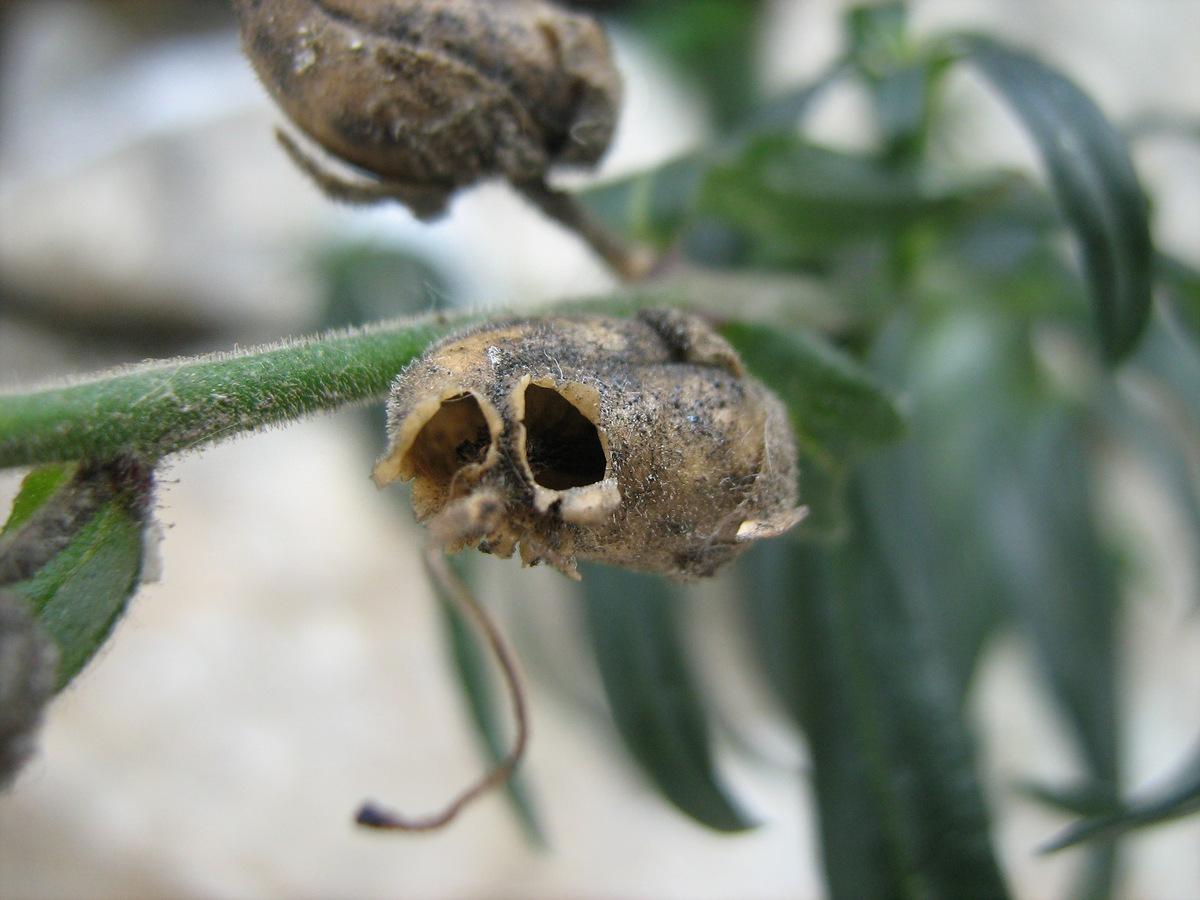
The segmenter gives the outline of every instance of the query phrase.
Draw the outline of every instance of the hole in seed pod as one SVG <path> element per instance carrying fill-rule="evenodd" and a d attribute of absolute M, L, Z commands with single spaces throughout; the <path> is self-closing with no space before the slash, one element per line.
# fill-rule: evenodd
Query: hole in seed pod
<path fill-rule="evenodd" d="M 443 400 L 440 408 L 421 429 L 408 453 L 408 458 L 417 474 L 433 479 L 447 479 L 464 466 L 483 461 L 492 442 L 490 431 L 478 400 L 472 394 L 464 393 Z"/>
<path fill-rule="evenodd" d="M 596 426 L 574 405 L 555 390 L 532 384 L 525 389 L 526 457 L 536 483 L 551 490 L 560 490 L 592 484 L 605 479 L 607 460 Z"/>

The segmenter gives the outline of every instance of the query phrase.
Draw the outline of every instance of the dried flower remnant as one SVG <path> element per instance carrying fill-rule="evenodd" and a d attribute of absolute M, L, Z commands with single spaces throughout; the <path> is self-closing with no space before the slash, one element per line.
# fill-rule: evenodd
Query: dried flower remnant
<path fill-rule="evenodd" d="M 54 693 L 58 653 L 54 644 L 35 622 L 23 597 L 0 587 L 0 790 L 7 790 L 21 766 L 33 752 L 35 737 L 44 708 Z"/>
<path fill-rule="evenodd" d="M 389 403 L 390 450 L 374 470 L 378 484 L 411 479 L 415 515 L 427 522 L 432 542 L 451 551 L 472 546 L 508 559 L 517 549 L 526 564 L 546 563 L 575 578 L 575 560 L 584 558 L 685 580 L 713 574 L 754 540 L 779 534 L 799 521 L 804 511 L 796 506 L 796 450 L 783 405 L 744 369 L 733 348 L 697 317 L 663 309 L 627 319 L 590 315 L 566 315 L 486 323 L 440 341 L 396 378 Z"/>
<path fill-rule="evenodd" d="M 298 128 L 328 152 L 358 169 L 357 179 L 342 178 L 287 139 L 292 156 L 331 196 L 356 203 L 395 198 L 426 219 L 441 213 L 455 190 L 487 177 L 501 176 L 520 186 L 541 184 L 551 164 L 594 165 L 606 150 L 614 129 L 622 90 L 603 29 L 593 18 L 561 9 L 545 0 L 235 0 L 244 48 L 266 88 Z"/>
<path fill-rule="evenodd" d="M 764 386 L 747 375 L 734 349 L 696 316 L 660 309 L 626 319 L 580 314 L 486 322 L 437 342 L 395 379 L 388 406 L 390 449 L 374 469 L 378 485 L 411 480 L 415 513 L 427 523 L 430 541 L 424 557 L 431 577 L 477 623 L 495 654 L 512 699 L 515 736 L 510 753 L 438 813 L 414 819 L 367 802 L 356 817 L 366 827 L 410 831 L 442 828 L 480 795 L 509 777 L 521 760 L 528 737 L 526 704 L 514 660 L 497 628 L 447 564 L 442 552 L 472 547 L 507 558 L 518 551 L 526 564 L 546 563 L 575 578 L 577 557 L 682 579 L 711 575 L 754 540 L 780 534 L 798 522 L 806 511 L 796 506 L 797 454 L 784 406 Z"/>

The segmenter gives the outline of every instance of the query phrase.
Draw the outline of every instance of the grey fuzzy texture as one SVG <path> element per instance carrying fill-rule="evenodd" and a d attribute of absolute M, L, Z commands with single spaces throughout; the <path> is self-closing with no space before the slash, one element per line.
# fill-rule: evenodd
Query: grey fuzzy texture
<path fill-rule="evenodd" d="M 24 599 L 9 591 L 0 590 L 0 789 L 7 788 L 20 768 L 32 753 L 43 710 L 52 695 L 56 676 L 57 653 L 53 644 L 41 631 L 31 617 Z"/>
<path fill-rule="evenodd" d="M 737 556 L 750 540 L 780 533 L 798 521 L 796 451 L 783 405 L 759 382 L 745 374 L 734 350 L 697 317 L 664 309 L 626 320 L 589 314 L 500 321 L 476 326 L 437 343 L 397 378 L 387 410 L 392 447 L 375 472 L 378 482 L 412 478 L 414 507 L 419 519 L 431 520 L 434 541 L 453 549 L 474 545 L 507 558 L 518 545 L 526 564 L 546 563 L 572 575 L 576 558 L 586 558 L 639 571 L 687 579 L 710 575 Z M 531 386 L 559 393 L 576 411 L 556 402 L 554 415 L 526 403 Z M 472 407 L 472 424 L 439 441 L 434 434 L 465 406 Z M 537 475 L 539 452 L 560 456 L 569 476 Z M 565 446 L 556 446 L 555 429 L 575 430 Z M 585 418 L 589 420 L 604 453 L 588 442 Z"/>
<path fill-rule="evenodd" d="M 359 170 L 344 178 L 288 140 L 284 142 L 296 162 L 331 196 L 349 202 L 373 202 L 386 198 L 402 201 L 422 218 L 440 214 L 454 190 L 493 175 L 518 183 L 540 181 L 553 163 L 591 166 L 605 153 L 615 128 L 622 88 L 603 29 L 593 18 L 538 0 L 236 0 L 243 47 L 266 89 L 300 131 L 333 156 Z"/>

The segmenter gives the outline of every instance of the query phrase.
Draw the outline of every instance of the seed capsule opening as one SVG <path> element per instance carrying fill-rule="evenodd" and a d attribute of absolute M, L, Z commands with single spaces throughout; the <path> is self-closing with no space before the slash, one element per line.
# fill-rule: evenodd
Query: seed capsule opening
<path fill-rule="evenodd" d="M 562 490 L 594 484 L 603 480 L 607 472 L 608 460 L 597 426 L 569 400 L 554 389 L 530 383 L 524 390 L 524 422 L 526 434 L 525 453 L 534 481 L 540 486 L 553 490 Z"/>
<path fill-rule="evenodd" d="M 462 393 L 443 400 L 439 409 L 422 427 L 408 452 L 406 461 L 416 475 L 438 480 L 448 480 L 463 467 L 484 462 L 492 441 L 492 435 L 478 399 L 470 393 Z"/>

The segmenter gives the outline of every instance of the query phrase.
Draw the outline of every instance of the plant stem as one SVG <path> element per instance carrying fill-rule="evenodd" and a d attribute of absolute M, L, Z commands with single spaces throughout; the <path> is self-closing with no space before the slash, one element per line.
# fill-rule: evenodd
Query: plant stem
<path fill-rule="evenodd" d="M 412 318 L 300 340 L 199 357 L 154 362 L 89 377 L 76 383 L 19 393 L 0 393 L 0 468 L 132 455 L 152 462 L 158 458 L 313 414 L 381 398 L 399 371 L 433 341 L 481 316 L 459 314 Z M 642 309 L 665 305 L 703 309 L 707 314 L 738 317 L 760 293 L 768 307 L 782 296 L 806 323 L 820 332 L 836 332 L 846 329 L 845 315 L 836 313 L 803 282 L 760 285 L 761 279 L 718 279 L 708 278 L 644 283 L 628 292 L 541 309 L 631 316 Z"/>
<path fill-rule="evenodd" d="M 629 244 L 608 229 L 585 209 L 574 195 L 551 188 L 542 180 L 514 182 L 514 187 L 548 216 L 575 233 L 597 253 L 623 282 L 636 283 L 652 274 L 658 261 L 649 248 Z"/>
<path fill-rule="evenodd" d="M 282 344 L 264 346 L 204 357 L 152 363 L 119 371 L 77 384 L 0 397 L 0 468 L 135 453 L 152 459 L 225 439 L 234 435 L 382 396 L 397 373 L 429 344 L 466 320 L 429 316 Z"/>

